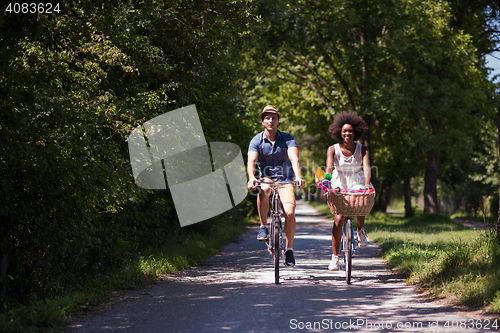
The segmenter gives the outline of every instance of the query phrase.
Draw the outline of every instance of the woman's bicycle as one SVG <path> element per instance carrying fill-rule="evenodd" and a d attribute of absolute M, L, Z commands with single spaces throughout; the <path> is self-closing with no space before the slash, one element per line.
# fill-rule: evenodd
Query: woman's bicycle
<path fill-rule="evenodd" d="M 279 268 L 280 258 L 285 259 L 284 251 L 285 249 L 283 242 L 283 226 L 281 205 L 278 188 L 285 185 L 291 184 L 294 186 L 298 186 L 297 181 L 275 182 L 270 182 L 260 179 L 255 182 L 255 187 L 260 187 L 264 184 L 269 186 L 272 190 L 270 211 L 271 221 L 269 240 L 266 244 L 269 252 L 271 254 L 274 265 L 275 284 L 279 284 Z"/>
<path fill-rule="evenodd" d="M 343 230 L 340 247 L 341 265 L 342 269 L 345 269 L 345 275 L 347 284 L 351 284 L 352 259 L 355 249 L 355 243 L 353 240 L 354 231 L 352 219 L 352 216 L 344 216 L 344 221 Z"/>
<path fill-rule="evenodd" d="M 331 190 L 327 192 L 327 202 L 333 214 L 341 214 L 344 218 L 344 222 L 339 254 L 342 267 L 345 271 L 345 275 L 347 284 L 351 284 L 352 261 L 352 257 L 354 253 L 355 246 L 354 237 L 354 230 L 352 216 L 367 216 L 373 207 L 375 194 L 373 190 L 361 191 L 339 191 Z"/>

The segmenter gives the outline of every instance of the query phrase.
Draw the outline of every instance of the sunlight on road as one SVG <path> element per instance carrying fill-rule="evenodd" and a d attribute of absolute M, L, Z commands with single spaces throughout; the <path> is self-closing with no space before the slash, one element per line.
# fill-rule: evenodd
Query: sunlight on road
<path fill-rule="evenodd" d="M 378 257 L 380 249 L 370 241 L 365 249 L 357 248 L 353 259 L 352 284 L 347 286 L 344 271 L 331 271 L 327 270 L 331 255 L 331 221 L 317 214 L 309 205 L 299 202 L 297 209 L 300 213 L 294 245 L 296 268 L 280 267 L 280 284 L 274 284 L 274 267 L 265 243 L 256 241 L 258 225 L 250 228 L 238 241 L 227 246 L 223 251 L 193 268 L 168 277 L 155 286 L 148 287 L 146 293 L 142 291 L 131 291 L 128 296 L 134 302 L 123 302 L 105 314 L 71 326 L 75 332 L 164 332 L 167 326 L 169 332 L 218 332 L 227 330 L 237 332 L 278 332 L 315 327 L 314 331 L 328 330 L 362 332 L 480 332 L 476 330 L 442 330 L 446 322 L 464 320 L 464 316 L 442 308 L 434 303 L 421 301 L 411 286 L 407 286 L 402 279 L 391 272 L 383 260 Z M 307 223 L 302 217 L 307 216 Z"/>

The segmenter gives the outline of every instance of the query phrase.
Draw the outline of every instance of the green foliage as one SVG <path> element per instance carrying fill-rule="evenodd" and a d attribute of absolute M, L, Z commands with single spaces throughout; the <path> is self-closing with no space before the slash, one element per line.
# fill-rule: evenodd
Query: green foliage
<path fill-rule="evenodd" d="M 351 109 L 363 116 L 371 130 L 361 141 L 370 148 L 372 165 L 378 167 L 373 182 L 377 188 L 384 180 L 403 180 L 424 176 L 427 167 L 434 161 L 433 172 L 454 196 L 466 196 L 466 188 L 473 186 L 480 188 L 477 192 L 491 192 L 491 188 L 467 181 L 471 174 L 481 174 L 475 164 L 494 166 L 498 164 L 490 153 L 494 151 L 490 135 L 485 135 L 485 129 L 490 127 L 496 110 L 494 99 L 494 85 L 488 81 L 483 55 L 492 51 L 498 40 L 495 30 L 499 10 L 486 1 L 468 2 L 446 1 L 343 1 L 303 0 L 287 1 L 276 0 L 259 3 L 257 9 L 261 23 L 254 48 L 249 52 L 246 64 L 249 73 L 242 82 L 248 93 L 247 102 L 250 110 L 257 110 L 267 103 L 275 103 L 284 114 L 282 128 L 294 134 L 302 147 L 311 151 L 314 164 L 324 165 L 327 147 L 333 143 L 327 128 L 337 112 Z M 438 184 L 435 177 L 426 176 L 424 188 L 436 195 Z"/>
<path fill-rule="evenodd" d="M 180 228 L 169 191 L 152 191 L 139 188 L 134 184 L 128 153 L 127 137 L 132 130 L 149 119 L 182 106 L 196 104 L 207 141 L 231 141 L 245 147 L 253 134 L 243 122 L 241 108 L 234 102 L 238 93 L 233 83 L 236 72 L 234 64 L 238 58 L 240 37 L 246 32 L 251 21 L 246 3 L 238 1 L 209 2 L 199 1 L 63 1 L 59 15 L 2 15 L 0 22 L 0 44 L 2 55 L 0 62 L 0 192 L 1 199 L 0 214 L 1 261 L 7 259 L 8 267 L 1 266 L 0 293 L 4 304 L 11 305 L 73 292 L 96 277 L 96 266 L 102 275 L 123 270 L 139 251 L 156 246 L 174 246 L 190 234 L 209 235 L 212 224 Z M 216 218 L 210 223 L 223 227 L 246 216 L 244 212 Z"/>
<path fill-rule="evenodd" d="M 168 191 L 148 191 L 135 186 L 128 158 L 127 137 L 132 130 L 149 119 L 182 106 L 196 104 L 207 141 L 232 141 L 245 150 L 252 135 L 261 127 L 256 117 L 264 104 L 275 103 L 283 114 L 281 129 L 295 134 L 302 148 L 309 148 L 311 158 L 323 165 L 327 146 L 333 143 L 326 128 L 340 110 L 356 109 L 372 128 L 364 143 L 370 144 L 372 162 L 378 169 L 380 179 L 422 177 L 428 151 L 438 148 L 441 160 L 440 177 L 450 191 L 477 197 L 487 195 L 499 181 L 490 122 L 497 103 L 492 103 L 493 87 L 486 80 L 487 71 L 481 56 L 495 48 L 495 31 L 487 27 L 498 18 L 498 10 L 482 0 L 469 7 L 469 2 L 335 0 L 211 1 L 164 0 L 142 1 L 64 0 L 59 15 L 0 15 L 0 199 L 0 249 L 1 255 L 0 292 L 5 313 L 19 305 L 44 299 L 71 294 L 90 284 L 125 287 L 166 271 L 179 269 L 199 258 L 195 253 L 171 254 L 167 249 L 195 248 L 200 239 L 221 231 L 252 212 L 255 203 L 249 199 L 233 212 L 181 229 Z M 435 230 L 424 220 L 407 221 L 404 228 Z M 204 244 L 207 253 L 213 253 L 220 243 Z M 62 317 L 65 311 L 53 310 L 53 315 Z M 432 248 L 425 248 L 426 256 L 432 256 Z"/>
<path fill-rule="evenodd" d="M 69 318 L 73 313 L 81 311 L 92 311 L 94 307 L 109 300 L 114 290 L 136 289 L 144 287 L 146 283 L 152 283 L 154 280 L 192 266 L 216 253 L 233 238 L 239 236 L 246 228 L 248 219 L 243 216 L 238 208 L 234 208 L 218 217 L 202 222 L 201 226 L 193 225 L 188 230 L 184 230 L 176 235 L 173 242 L 159 242 L 143 251 L 119 257 L 124 262 L 120 268 L 107 267 L 113 263 L 97 263 L 92 268 L 92 272 L 84 278 L 79 277 L 71 281 L 73 288 L 65 292 L 66 296 L 59 296 L 47 298 L 43 300 L 32 294 L 31 300 L 23 305 L 5 305 L 3 313 L 0 313 L 0 326 L 3 332 L 33 332 L 52 329 L 57 330 L 58 326 Z"/>

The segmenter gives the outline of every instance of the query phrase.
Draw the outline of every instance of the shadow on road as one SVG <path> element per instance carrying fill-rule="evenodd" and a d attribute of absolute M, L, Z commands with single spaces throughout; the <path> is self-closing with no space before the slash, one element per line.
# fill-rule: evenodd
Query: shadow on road
<path fill-rule="evenodd" d="M 386 265 L 378 256 L 379 250 L 372 242 L 365 249 L 357 249 L 353 262 L 352 284 L 347 286 L 343 271 L 332 272 L 327 270 L 331 254 L 331 222 L 318 215 L 309 215 L 304 213 L 298 224 L 294 245 L 297 266 L 293 268 L 282 267 L 282 276 L 280 285 L 274 285 L 274 274 L 271 258 L 264 243 L 256 240 L 257 226 L 249 229 L 238 241 L 227 246 L 223 252 L 210 258 L 198 266 L 167 278 L 157 285 L 148 287 L 146 295 L 143 291 L 128 292 L 129 298 L 104 314 L 73 323 L 74 332 L 259 332 L 278 332 L 300 330 L 310 327 L 310 331 L 334 330 L 340 332 L 390 332 L 443 331 L 446 320 L 465 320 L 465 318 L 431 303 L 421 302 L 410 287 L 388 270 Z M 456 327 L 449 332 L 460 332 L 460 328 Z"/>

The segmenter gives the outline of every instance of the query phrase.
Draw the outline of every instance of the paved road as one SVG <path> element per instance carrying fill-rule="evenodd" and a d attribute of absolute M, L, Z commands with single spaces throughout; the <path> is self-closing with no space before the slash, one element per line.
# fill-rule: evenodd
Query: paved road
<path fill-rule="evenodd" d="M 392 273 L 378 256 L 378 249 L 371 241 L 365 249 L 358 249 L 353 261 L 352 285 L 346 285 L 343 272 L 329 272 L 327 268 L 331 255 L 331 222 L 319 215 L 311 206 L 301 201 L 297 207 L 298 226 L 294 245 L 297 264 L 296 268 L 283 268 L 281 284 L 275 286 L 272 263 L 263 243 L 256 241 L 257 228 L 253 227 L 239 238 L 239 242 L 228 245 L 223 252 L 209 259 L 198 266 L 167 278 L 157 285 L 149 286 L 144 290 L 127 292 L 125 300 L 103 313 L 93 316 L 79 319 L 70 325 L 73 333 L 90 332 L 268 332 L 308 331 L 315 332 L 331 331 L 336 332 L 484 332 L 473 328 L 460 329 L 460 323 L 476 328 L 479 322 L 471 322 L 471 318 L 439 307 L 433 303 L 420 301 L 413 289 Z"/>

